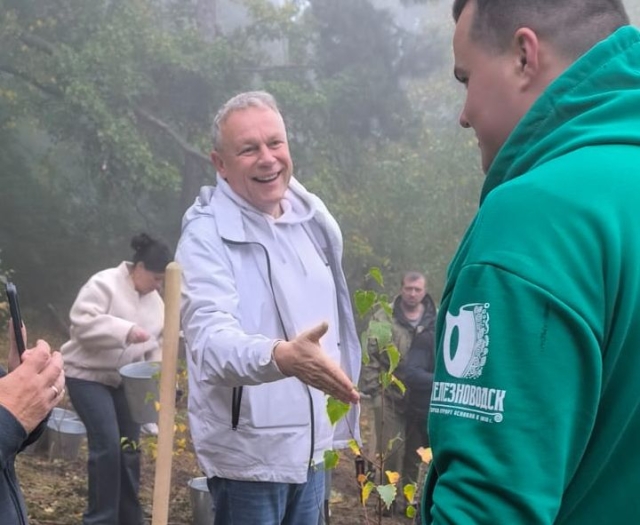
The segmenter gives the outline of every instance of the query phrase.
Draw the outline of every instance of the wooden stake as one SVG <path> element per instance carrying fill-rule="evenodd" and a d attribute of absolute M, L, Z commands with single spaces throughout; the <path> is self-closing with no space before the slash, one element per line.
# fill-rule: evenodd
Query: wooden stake
<path fill-rule="evenodd" d="M 173 451 L 177 365 L 180 319 L 180 305 L 181 269 L 177 262 L 172 262 L 166 267 L 164 297 L 165 307 L 162 362 L 160 382 L 160 406 L 158 424 L 159 428 L 152 512 L 152 525 L 167 525 L 170 496 Z"/>

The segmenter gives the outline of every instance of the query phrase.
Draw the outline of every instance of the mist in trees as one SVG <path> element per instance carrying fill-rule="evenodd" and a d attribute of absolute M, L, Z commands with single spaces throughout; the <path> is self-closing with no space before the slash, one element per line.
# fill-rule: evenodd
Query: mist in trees
<path fill-rule="evenodd" d="M 174 245 L 179 235 L 181 215 L 203 185 L 216 180 L 209 158 L 211 118 L 219 105 L 237 92 L 264 88 L 276 95 L 288 125 L 296 177 L 325 200 L 342 226 L 345 242 L 345 265 L 352 288 L 360 286 L 369 266 L 379 266 L 392 282 L 406 269 L 427 271 L 434 296 L 440 293 L 448 261 L 476 207 L 482 176 L 473 135 L 458 128 L 457 117 L 464 93 L 452 78 L 450 0 L 91 0 L 0 0 L 0 255 L 3 270 L 12 269 L 25 305 L 44 310 L 49 302 L 65 314 L 82 283 L 95 271 L 117 264 L 128 256 L 131 235 L 144 230 Z M 628 6 L 637 20 L 639 9 Z"/>

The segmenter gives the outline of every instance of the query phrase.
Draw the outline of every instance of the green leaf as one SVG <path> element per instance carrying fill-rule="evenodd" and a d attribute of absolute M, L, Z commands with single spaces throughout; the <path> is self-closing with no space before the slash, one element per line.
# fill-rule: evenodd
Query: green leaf
<path fill-rule="evenodd" d="M 348 441 L 348 446 L 353 453 L 357 456 L 361 455 L 362 453 L 359 445 L 355 439 L 352 439 Z"/>
<path fill-rule="evenodd" d="M 384 287 L 384 281 L 382 273 L 379 267 L 372 267 L 369 271 L 369 276 L 373 278 L 380 287 Z"/>
<path fill-rule="evenodd" d="M 331 424 L 334 425 L 349 412 L 350 408 L 350 404 L 342 402 L 330 396 L 329 395 L 327 402 L 327 413 L 329 417 Z"/>
<path fill-rule="evenodd" d="M 415 506 L 411 505 L 408 505 L 406 508 L 405 513 L 408 518 L 413 518 L 416 516 L 417 512 Z"/>
<path fill-rule="evenodd" d="M 408 502 L 413 502 L 415 497 L 416 489 L 416 483 L 410 483 L 405 485 L 403 489 L 403 493 Z"/>
<path fill-rule="evenodd" d="M 396 486 L 393 484 L 386 485 L 378 485 L 376 488 L 377 491 L 384 503 L 387 509 L 389 509 L 394 500 L 396 496 L 397 492 Z"/>
<path fill-rule="evenodd" d="M 363 487 L 361 492 L 362 500 L 362 504 L 365 505 L 371 493 L 375 487 L 375 485 L 370 481 L 368 481 Z"/>
<path fill-rule="evenodd" d="M 369 313 L 376 302 L 376 293 L 372 291 L 357 290 L 355 293 L 355 306 L 358 313 L 361 318 L 362 318 L 369 314 Z"/>
<path fill-rule="evenodd" d="M 360 341 L 362 352 L 362 364 L 367 366 L 370 362 L 370 356 L 368 350 L 368 346 L 369 336 L 368 331 L 364 330 L 360 337 Z"/>
<path fill-rule="evenodd" d="M 384 349 L 391 344 L 392 338 L 392 327 L 391 322 L 371 320 L 368 327 L 368 333 L 369 339 L 376 339 L 379 348 Z"/>
<path fill-rule="evenodd" d="M 339 462 L 339 454 L 334 450 L 324 450 L 324 466 L 326 470 L 330 470 L 336 468 Z"/>
<path fill-rule="evenodd" d="M 393 373 L 396 369 L 399 363 L 401 356 L 399 351 L 393 342 L 385 345 L 383 349 L 387 354 L 389 358 L 389 373 Z"/>
<path fill-rule="evenodd" d="M 389 319 L 391 320 L 393 316 L 393 307 L 392 303 L 390 303 L 386 294 L 384 294 L 378 297 L 378 301 L 380 306 L 385 312 Z"/>
<path fill-rule="evenodd" d="M 122 450 L 137 450 L 139 446 L 139 444 L 135 441 L 133 441 L 126 437 L 122 437 L 120 440 L 120 443 Z"/>
<path fill-rule="evenodd" d="M 388 440 L 387 447 L 387 452 L 391 452 L 393 449 L 396 441 L 401 440 L 402 440 L 400 434 L 398 434 L 392 438 Z"/>
<path fill-rule="evenodd" d="M 394 374 L 391 379 L 392 384 L 394 384 L 400 391 L 403 395 L 406 393 L 406 387 L 403 382 L 398 379 Z"/>

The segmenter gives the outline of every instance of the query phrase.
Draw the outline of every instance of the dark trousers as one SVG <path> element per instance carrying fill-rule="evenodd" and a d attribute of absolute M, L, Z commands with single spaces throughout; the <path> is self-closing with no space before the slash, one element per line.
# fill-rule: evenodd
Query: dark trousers
<path fill-rule="evenodd" d="M 427 415 L 407 414 L 405 424 L 405 453 L 403 461 L 403 479 L 405 483 L 417 482 L 419 466 L 422 460 L 416 451 L 419 447 L 429 448 L 429 440 L 427 430 Z"/>
<path fill-rule="evenodd" d="M 66 384 L 72 403 L 87 431 L 89 455 L 88 460 L 88 507 L 84 515 L 83 525 L 140 525 L 144 524 L 142 508 L 138 498 L 140 472 L 140 452 L 138 448 L 140 425 L 132 420 L 123 388 L 112 388 L 100 383 L 67 377 Z"/>

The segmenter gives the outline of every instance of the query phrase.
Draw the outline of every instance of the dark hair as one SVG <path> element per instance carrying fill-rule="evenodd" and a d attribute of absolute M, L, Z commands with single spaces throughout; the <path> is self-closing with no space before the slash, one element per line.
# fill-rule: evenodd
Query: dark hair
<path fill-rule="evenodd" d="M 133 260 L 134 265 L 139 262 L 143 263 L 146 269 L 152 272 L 163 273 L 166 267 L 172 260 L 172 256 L 168 247 L 160 241 L 156 240 L 145 233 L 142 233 L 133 237 L 130 244 L 134 251 Z"/>
<path fill-rule="evenodd" d="M 519 28 L 527 27 L 533 30 L 538 36 L 551 42 L 558 52 L 571 59 L 576 59 L 620 27 L 629 24 L 629 19 L 621 0 L 454 0 L 452 11 L 456 24 L 464 8 L 471 2 L 475 2 L 475 11 L 470 33 L 471 39 L 497 51 L 505 51 L 511 43 L 514 34 Z"/>
<path fill-rule="evenodd" d="M 426 288 L 427 283 L 427 279 L 423 273 L 416 271 L 408 271 L 403 274 L 403 276 L 401 281 L 401 285 L 404 286 L 406 282 L 414 282 L 420 279 L 424 281 Z"/>

